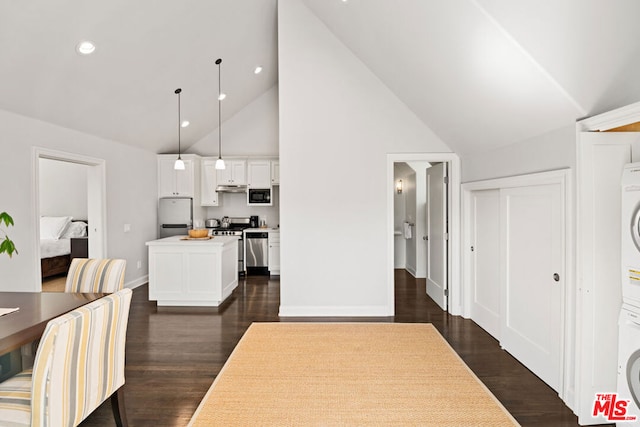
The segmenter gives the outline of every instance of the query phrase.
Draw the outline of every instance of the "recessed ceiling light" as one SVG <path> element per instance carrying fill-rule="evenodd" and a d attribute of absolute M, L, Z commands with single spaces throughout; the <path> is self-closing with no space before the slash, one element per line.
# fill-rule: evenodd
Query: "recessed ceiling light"
<path fill-rule="evenodd" d="M 218 98 L 219 101 L 221 101 L 225 99 L 226 98 L 226 94 L 224 93 L 220 93 L 220 94 Z"/>
<path fill-rule="evenodd" d="M 254 74 L 258 74 L 262 72 L 263 68 L 261 66 L 257 66 L 254 70 Z"/>
<path fill-rule="evenodd" d="M 94 52 L 96 48 L 95 44 L 93 42 L 89 41 L 81 41 L 76 47 L 76 51 L 80 54 L 84 55 L 88 55 Z"/>
<path fill-rule="evenodd" d="M 190 122 L 188 120 L 184 120 L 183 122 L 182 120 L 181 127 L 183 127 L 184 128 L 190 125 Z"/>

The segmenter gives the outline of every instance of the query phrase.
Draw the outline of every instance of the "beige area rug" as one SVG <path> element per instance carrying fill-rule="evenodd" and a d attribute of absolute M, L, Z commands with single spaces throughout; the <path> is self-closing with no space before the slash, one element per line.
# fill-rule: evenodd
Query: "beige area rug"
<path fill-rule="evenodd" d="M 518 424 L 459 357 L 431 324 L 334 323 L 253 323 L 243 336 L 202 401 L 191 420 L 189 426 L 329 426 L 373 425 L 382 426 L 513 426 Z"/>

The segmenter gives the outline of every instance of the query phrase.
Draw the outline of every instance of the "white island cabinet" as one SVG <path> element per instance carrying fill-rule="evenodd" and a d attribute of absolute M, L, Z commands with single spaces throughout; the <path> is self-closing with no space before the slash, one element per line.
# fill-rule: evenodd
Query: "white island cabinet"
<path fill-rule="evenodd" d="M 238 285 L 238 238 L 231 236 L 219 236 L 206 240 L 180 240 L 185 236 L 173 236 L 145 243 L 149 249 L 149 299 L 157 301 L 157 306 L 218 306 L 227 298 Z"/>

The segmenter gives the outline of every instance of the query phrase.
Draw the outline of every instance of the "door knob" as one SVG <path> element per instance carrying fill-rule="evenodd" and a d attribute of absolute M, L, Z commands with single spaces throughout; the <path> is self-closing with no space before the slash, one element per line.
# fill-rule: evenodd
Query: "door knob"
<path fill-rule="evenodd" d="M 553 277 L 554 281 L 558 282 L 560 279 L 560 277 L 558 273 L 554 273 Z"/>

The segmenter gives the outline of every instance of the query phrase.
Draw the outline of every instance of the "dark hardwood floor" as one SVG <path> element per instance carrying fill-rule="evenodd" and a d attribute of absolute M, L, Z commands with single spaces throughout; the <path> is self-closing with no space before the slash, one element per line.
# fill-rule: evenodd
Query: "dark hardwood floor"
<path fill-rule="evenodd" d="M 221 308 L 157 308 L 155 302 L 149 302 L 147 285 L 141 286 L 134 291 L 127 336 L 125 402 L 130 426 L 185 426 L 201 400 L 244 332 L 252 322 L 272 321 L 340 321 L 415 322 L 428 322 L 434 325 L 475 373 L 523 426 L 569 427 L 578 425 L 576 418 L 551 389 L 506 352 L 501 350 L 497 341 L 472 321 L 444 313 L 425 293 L 425 280 L 415 279 L 403 270 L 396 270 L 396 316 L 386 318 L 279 318 L 279 281 L 260 276 L 243 279 L 231 298 Z M 84 421 L 82 426 L 115 426 L 108 400 Z"/>

